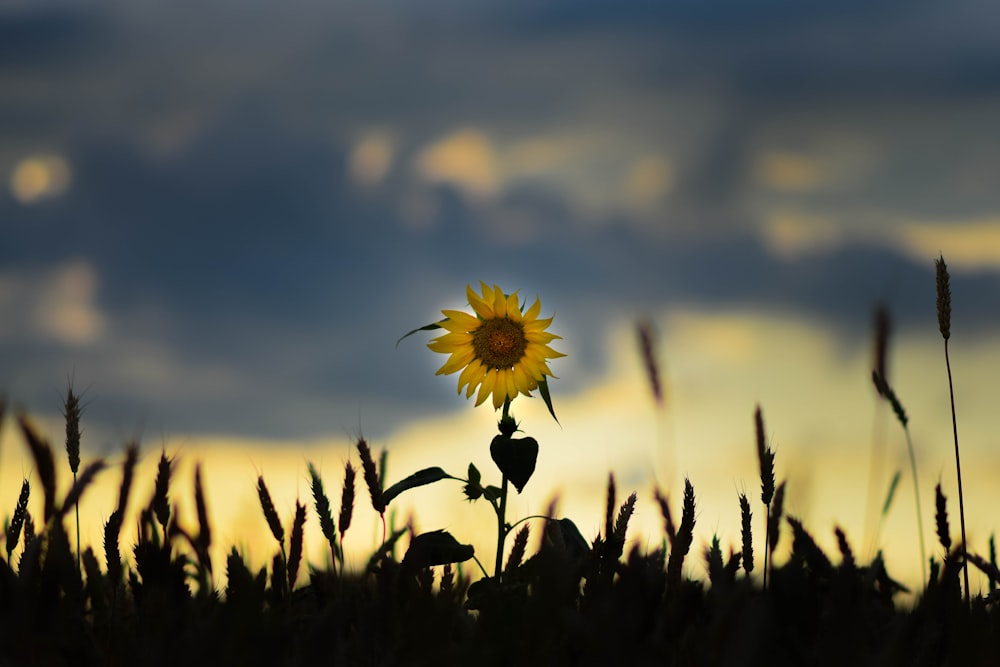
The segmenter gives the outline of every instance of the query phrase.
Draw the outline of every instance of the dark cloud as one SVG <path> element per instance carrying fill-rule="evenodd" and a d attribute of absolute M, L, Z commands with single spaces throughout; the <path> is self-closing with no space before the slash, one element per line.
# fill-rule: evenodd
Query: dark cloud
<path fill-rule="evenodd" d="M 209 8 L 198 18 L 167 3 L 146 10 L 0 15 L 0 80 L 17 84 L 0 105 L 0 169 L 35 151 L 60 151 L 74 170 L 67 195 L 28 206 L 0 196 L 0 263 L 6 276 L 41 275 L 80 258 L 93 264 L 100 279 L 96 305 L 110 322 L 103 338 L 79 347 L 27 336 L 0 338 L 0 362 L 18 399 L 45 410 L 70 371 L 94 388 L 93 419 L 128 430 L 139 419 L 153 432 L 204 431 L 291 438 L 361 428 L 376 437 L 417 414 L 461 407 L 452 378 L 434 378 L 437 363 L 420 334 L 395 347 L 399 335 L 464 302 L 464 285 L 483 278 L 541 297 L 577 356 L 561 390 L 578 391 L 604 369 L 606 328 L 615 322 L 683 306 L 787 311 L 817 321 L 852 343 L 866 338 L 874 302 L 887 298 L 901 327 L 933 327 L 933 269 L 887 248 L 851 240 L 792 259 L 774 256 L 760 237 L 760 202 L 794 204 L 809 212 L 847 215 L 873 205 L 940 216 L 995 210 L 995 195 L 982 175 L 995 165 L 992 121 L 967 96 L 992 94 L 996 48 L 975 38 L 967 50 L 947 30 L 930 53 L 947 56 L 927 69 L 928 54 L 915 48 L 938 11 L 929 3 L 825 7 L 770 1 L 749 8 L 741 3 L 508 3 L 478 9 L 449 2 L 387 14 L 369 7 L 347 17 L 329 6 L 298 14 L 264 2 L 237 16 Z M 496 142 L 523 136 L 610 134 L 624 155 L 662 152 L 675 160 L 673 190 L 644 220 L 620 202 L 594 207 L 584 197 L 600 177 L 568 188 L 528 176 L 478 200 L 459 188 L 422 182 L 412 164 L 425 145 L 468 125 L 487 128 Z M 762 147 L 809 137 L 832 128 L 872 139 L 885 157 L 864 182 L 812 192 L 761 193 L 753 163 Z M 351 183 L 347 164 L 359 131 L 384 125 L 396 134 L 396 158 L 385 180 L 365 192 Z M 997 274 L 985 271 L 955 273 L 955 312 L 976 312 L 969 329 L 995 326 Z M 880 90 L 920 92 L 937 111 L 898 116 L 908 105 L 853 94 Z M 414 192 L 427 202 L 426 218 L 416 224 L 404 213 Z M 963 22 L 995 11 L 966 4 Z M 662 103 L 672 95 L 691 104 L 688 112 Z M 900 29 L 879 43 L 881 22 Z"/>

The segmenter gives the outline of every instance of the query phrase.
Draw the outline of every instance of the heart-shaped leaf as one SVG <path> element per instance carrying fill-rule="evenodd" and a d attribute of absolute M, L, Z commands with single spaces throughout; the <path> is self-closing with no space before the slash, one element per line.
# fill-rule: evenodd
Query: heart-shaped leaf
<path fill-rule="evenodd" d="M 492 458 L 500 470 L 514 485 L 520 494 L 534 472 L 539 448 L 536 440 L 530 437 L 524 438 L 512 438 L 502 435 L 497 435 L 492 441 L 490 450 Z"/>

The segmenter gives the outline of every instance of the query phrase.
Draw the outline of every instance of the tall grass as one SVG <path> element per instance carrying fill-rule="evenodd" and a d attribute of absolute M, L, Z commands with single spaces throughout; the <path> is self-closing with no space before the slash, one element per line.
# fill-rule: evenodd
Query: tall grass
<path fill-rule="evenodd" d="M 944 353 L 946 364 L 952 420 L 954 447 L 956 463 L 956 472 L 958 488 L 962 542 L 963 554 L 967 549 L 963 486 L 962 481 L 960 455 L 954 394 L 954 389 L 948 345 L 951 335 L 951 301 L 950 276 L 942 254 L 935 262 L 937 302 L 937 314 L 940 332 L 944 341 Z M 964 578 L 966 603 L 968 604 L 970 595 L 969 586 L 968 565 L 964 557 L 962 566 Z"/>
<path fill-rule="evenodd" d="M 584 662 L 660 662 L 803 664 L 818 654 L 838 663 L 871 660 L 907 665 L 928 651 L 960 664 L 984 664 L 1000 637 L 1000 612 L 987 596 L 972 599 L 973 615 L 959 607 L 958 554 L 949 552 L 946 508 L 939 488 L 936 521 L 945 556 L 942 568 L 935 563 L 927 590 L 911 612 L 892 601 L 903 589 L 889 574 L 879 552 L 870 562 L 860 562 L 842 528 L 834 529 L 839 558 L 826 554 L 800 519 L 783 515 L 786 482 L 774 486 L 765 550 L 770 566 L 767 589 L 753 582 L 752 512 L 747 494 L 739 494 L 741 529 L 734 546 L 718 533 L 700 548 L 706 581 L 696 578 L 701 569 L 688 566 L 697 515 L 694 485 L 685 479 L 678 524 L 666 496 L 655 493 L 663 519 L 664 547 L 642 552 L 640 540 L 628 545 L 627 527 L 642 506 L 634 492 L 620 503 L 615 478 L 609 475 L 600 532 L 589 544 L 570 521 L 549 510 L 540 545 L 531 553 L 527 524 L 516 533 L 499 582 L 485 588 L 472 582 L 453 561 L 457 543 L 439 530 L 417 536 L 408 528 L 393 531 L 360 570 L 348 571 L 333 558 L 327 567 L 305 562 L 305 526 L 314 513 L 334 554 L 342 551 L 353 501 L 353 477 L 345 474 L 345 502 L 337 525 L 317 470 L 311 466 L 314 507 L 297 501 L 287 530 L 262 475 L 256 481 L 262 521 L 277 542 L 278 552 L 262 568 L 252 568 L 234 546 L 225 559 L 225 585 L 217 591 L 206 552 L 212 537 L 201 467 L 196 467 L 193 497 L 195 524 L 185 528 L 169 500 L 175 459 L 160 452 L 152 495 L 136 509 L 130 500 L 140 456 L 133 442 L 119 465 L 121 483 L 105 531 L 106 566 L 85 546 L 78 565 L 62 526 L 96 476 L 106 473 L 101 459 L 82 466 L 66 496 L 48 493 L 51 516 L 36 534 L 29 508 L 30 486 L 26 481 L 4 536 L 8 558 L 0 564 L 0 619 L 16 634 L 26 627 L 23 618 L 42 619 L 49 658 L 39 658 L 38 648 L 0 643 L 0 659 L 15 663 L 54 662 L 56 654 L 132 665 L 156 645 L 165 656 L 197 655 L 203 661 L 279 662 L 296 665 L 331 662 L 438 663 L 487 659 L 485 664 Z M 37 469 L 45 468 L 52 449 L 23 414 L 18 420 Z M 999 577 L 993 554 L 966 556 L 995 586 Z M 773 562 L 781 524 L 790 527 L 793 545 L 785 562 Z M 140 527 L 134 544 L 121 545 L 121 527 L 137 521 Z M 401 561 L 391 556 L 395 544 L 410 542 Z M 55 468 L 38 477 L 55 481 Z M 848 645 L 834 637 L 855 637 Z"/>

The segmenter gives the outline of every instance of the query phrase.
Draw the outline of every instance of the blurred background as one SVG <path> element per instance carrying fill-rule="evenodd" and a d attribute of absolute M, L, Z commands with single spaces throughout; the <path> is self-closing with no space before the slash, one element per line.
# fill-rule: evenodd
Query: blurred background
<path fill-rule="evenodd" d="M 941 556 L 933 536 L 933 486 L 940 481 L 959 529 L 947 378 L 935 311 L 934 260 L 943 252 L 953 275 L 952 351 L 971 549 L 985 554 L 1000 497 L 1000 462 L 995 433 L 1000 313 L 1000 44 L 994 35 L 1000 8 L 982 0 L 812 3 L 707 1 L 303 2 L 0 0 L 0 391 L 35 418 L 61 451 L 60 396 L 70 381 L 84 397 L 84 457 L 119 461 L 127 439 L 143 442 L 143 465 L 132 503 L 146 502 L 161 447 L 182 462 L 174 500 L 191 507 L 190 468 L 203 462 L 219 548 L 237 544 L 261 564 L 272 552 L 253 486 L 263 473 L 287 522 L 297 498 L 310 501 L 305 461 L 315 461 L 334 500 L 356 436 L 389 451 L 389 483 L 432 464 L 461 476 L 471 460 L 495 484 L 488 448 L 497 416 L 455 394 L 456 378 L 434 376 L 444 357 L 426 350 L 424 333 L 395 344 L 403 333 L 466 305 L 465 286 L 483 280 L 542 303 L 567 357 L 552 362 L 556 425 L 539 400 L 517 399 L 513 412 L 542 446 L 535 478 L 511 504 L 511 517 L 541 512 L 554 496 L 589 541 L 599 532 L 608 472 L 640 497 L 633 536 L 644 549 L 660 546 L 663 525 L 651 489 L 659 483 L 679 512 L 682 479 L 690 475 L 699 501 L 695 553 L 717 532 L 724 546 L 739 544 L 738 491 L 760 499 L 752 411 L 761 404 L 780 479 L 788 479 L 786 511 L 803 518 L 822 546 L 833 547 L 833 525 L 843 525 L 857 552 L 870 555 L 875 520 L 894 470 L 905 472 L 880 538 L 892 575 L 916 586 L 919 570 L 912 485 L 903 433 L 871 383 L 873 310 L 884 301 L 893 319 L 888 376 L 911 417 L 928 554 Z M 444 483 L 400 497 L 398 523 L 414 512 L 418 529 L 448 528 L 492 566 L 490 508 L 462 503 L 459 483 Z M 38 481 L 10 418 L 0 441 L 0 515 L 12 512 L 22 476 Z M 84 529 L 97 545 L 121 472 L 108 470 L 85 501 Z M 661 365 L 665 401 L 654 402 L 635 338 L 637 321 L 651 322 Z M 375 541 L 375 519 L 360 513 L 347 545 L 363 555 Z M 312 539 L 310 559 L 322 566 L 321 539 Z"/>

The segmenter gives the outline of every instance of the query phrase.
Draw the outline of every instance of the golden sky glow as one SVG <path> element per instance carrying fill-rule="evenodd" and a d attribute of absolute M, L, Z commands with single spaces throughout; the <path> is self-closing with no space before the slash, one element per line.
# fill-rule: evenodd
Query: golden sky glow
<path fill-rule="evenodd" d="M 1000 217 L 988 217 L 980 219 L 942 223 L 922 222 L 904 223 L 902 227 L 902 244 L 915 256 L 933 256 L 943 252 L 949 264 L 966 268 L 983 268 L 1000 266 Z"/>

